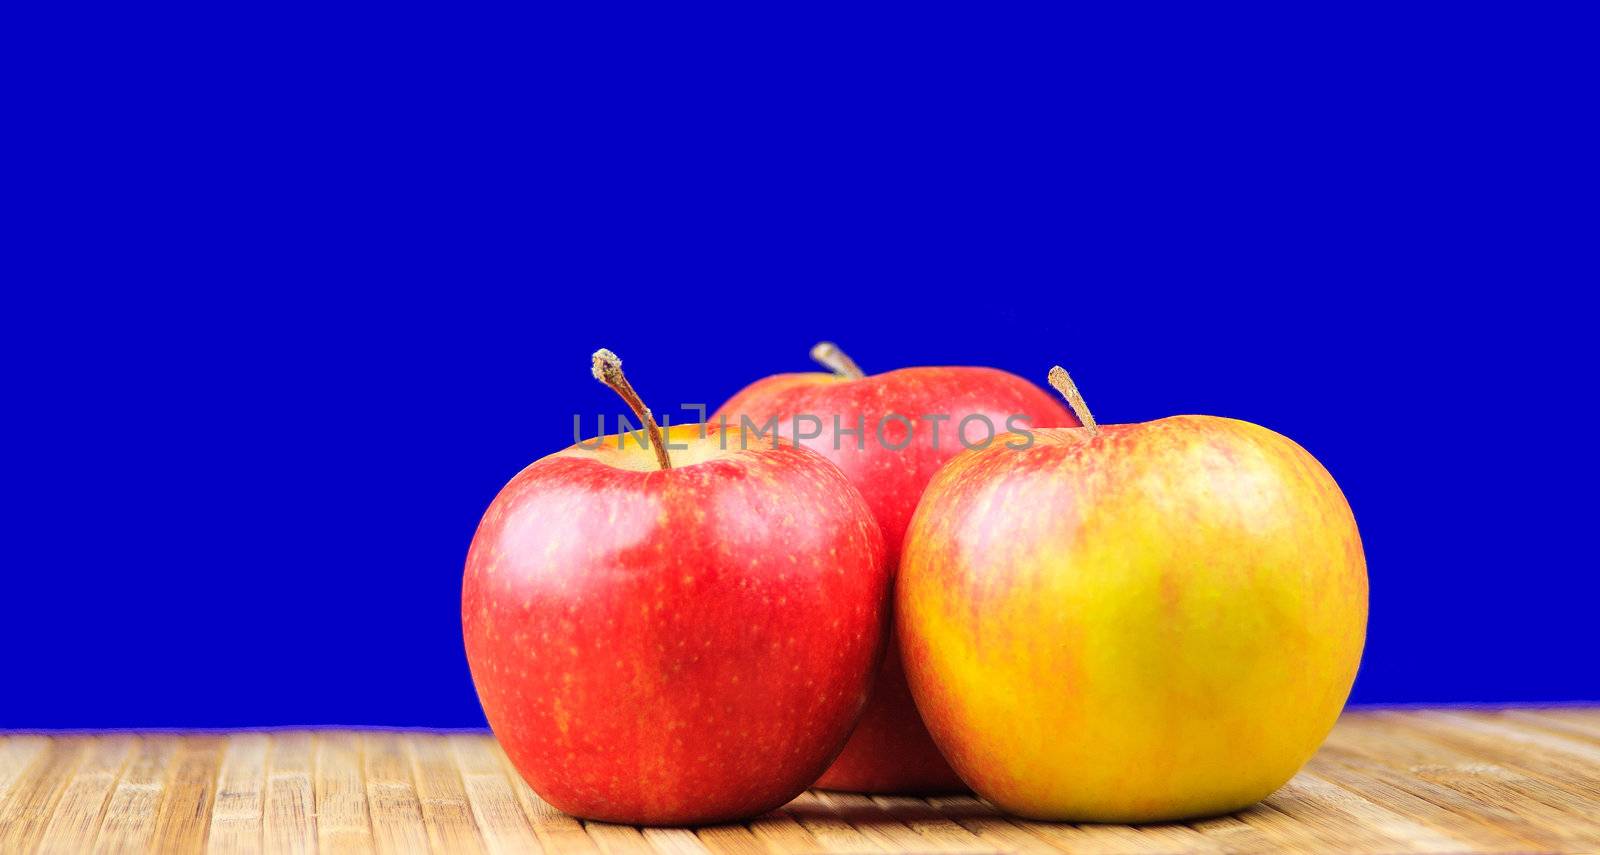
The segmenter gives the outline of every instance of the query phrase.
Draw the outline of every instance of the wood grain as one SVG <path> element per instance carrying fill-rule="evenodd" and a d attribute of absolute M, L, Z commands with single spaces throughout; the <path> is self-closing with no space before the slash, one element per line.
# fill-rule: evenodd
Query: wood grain
<path fill-rule="evenodd" d="M 182 855 L 204 851 L 208 836 L 214 794 L 223 754 L 229 739 L 218 735 L 199 735 L 182 739 L 174 755 L 163 798 L 156 812 L 154 846 L 157 851 Z"/>
<path fill-rule="evenodd" d="M 0 852 L 30 852 L 39 847 L 54 810 L 85 750 L 87 740 L 81 737 L 69 737 L 52 740 L 34 765 L 10 787 L 4 802 L 0 804 Z"/>
<path fill-rule="evenodd" d="M 428 850 L 428 835 L 423 820 L 404 736 L 396 733 L 372 733 L 363 735 L 364 773 L 375 847 L 378 853 L 400 853 L 423 852 Z"/>
<path fill-rule="evenodd" d="M 164 797 L 171 764 L 181 739 L 168 735 L 153 735 L 143 737 L 113 791 L 92 850 L 100 855 L 154 851 L 155 816 Z"/>
<path fill-rule="evenodd" d="M 208 839 L 208 850 L 214 853 L 255 853 L 263 851 L 263 820 L 267 779 L 267 760 L 271 745 L 271 739 L 264 733 L 240 733 L 229 739 L 219 771 Z"/>
<path fill-rule="evenodd" d="M 314 734 L 308 732 L 278 733 L 273 740 L 263 830 L 267 848 L 271 852 L 304 853 L 316 849 L 317 825 L 313 786 Z"/>
<path fill-rule="evenodd" d="M 358 734 L 336 731 L 318 735 L 316 750 L 314 791 L 313 796 L 316 809 L 319 851 L 332 854 L 373 852 L 376 846 L 374 839 L 363 772 L 362 750 Z"/>
<path fill-rule="evenodd" d="M 1600 852 L 1600 707 L 1478 710 L 1376 710 L 1349 712 L 1305 771 L 1262 803 L 1232 816 L 1143 827 L 1039 822 L 1010 817 L 974 796 L 869 796 L 815 791 L 748 823 L 698 828 L 643 828 L 580 820 L 555 810 L 522 781 L 494 740 L 486 734 L 346 730 L 168 734 L 0 734 L 0 853 L 265 852 L 393 853 L 432 852 L 549 853 L 553 855 L 739 855 L 927 853 L 1155 853 L 1394 852 L 1447 853 Z"/>
<path fill-rule="evenodd" d="M 124 734 L 115 734 L 97 738 L 86 738 L 83 760 L 73 774 L 55 807 L 41 840 L 41 852 L 79 853 L 90 851 L 104 816 L 106 807 L 121 772 L 136 744 L 135 737 Z"/>

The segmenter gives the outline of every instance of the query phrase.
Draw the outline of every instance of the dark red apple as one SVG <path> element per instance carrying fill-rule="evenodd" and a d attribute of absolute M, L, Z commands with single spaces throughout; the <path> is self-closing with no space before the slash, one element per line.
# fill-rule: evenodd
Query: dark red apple
<path fill-rule="evenodd" d="M 572 446 L 529 465 L 501 491 L 482 519 L 467 558 L 461 611 L 468 659 L 485 715 L 514 765 L 538 794 L 562 811 L 594 819 L 634 824 L 701 824 L 747 818 L 783 805 L 810 785 L 837 754 L 863 709 L 886 640 L 889 579 L 882 537 L 866 503 L 840 472 L 819 455 L 791 444 L 743 443 L 738 431 L 687 425 L 670 429 L 670 452 L 608 351 L 596 353 L 596 374 L 623 394 L 644 418 L 652 438 L 647 448 L 630 434 L 605 438 L 599 447 Z"/>
<path fill-rule="evenodd" d="M 712 422 L 763 429 L 771 425 L 781 434 L 830 459 L 860 491 L 881 526 L 892 565 L 897 562 L 908 521 L 932 476 L 951 457 L 996 435 L 1020 428 L 1078 426 L 1078 421 L 1053 396 L 1016 375 L 985 367 L 914 367 L 867 377 L 836 347 L 824 341 L 811 354 L 835 372 L 778 374 L 759 380 L 737 393 L 714 414 Z M 816 786 L 862 792 L 934 792 L 966 789 L 934 745 L 914 706 L 895 647 L 891 642 L 866 712 L 844 751 Z"/>

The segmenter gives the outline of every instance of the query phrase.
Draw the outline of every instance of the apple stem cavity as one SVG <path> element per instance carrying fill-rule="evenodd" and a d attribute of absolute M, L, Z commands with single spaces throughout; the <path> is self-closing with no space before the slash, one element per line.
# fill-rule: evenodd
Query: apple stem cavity
<path fill-rule="evenodd" d="M 592 359 L 592 372 L 594 377 L 617 393 L 628 405 L 644 425 L 649 443 L 655 453 L 660 470 L 668 470 L 672 468 L 661 430 L 650 411 L 624 375 L 620 358 L 607 349 L 601 348 L 594 353 Z"/>
<path fill-rule="evenodd" d="M 1048 374 L 1048 382 L 1066 401 L 1074 414 L 1092 436 L 1098 436 L 1100 431 L 1099 427 L 1077 387 L 1066 370 L 1058 365 L 1051 368 Z"/>
<path fill-rule="evenodd" d="M 810 350 L 810 357 L 823 366 L 828 368 L 840 377 L 847 379 L 861 379 L 866 376 L 856 363 L 834 343 L 827 341 L 821 341 Z"/>

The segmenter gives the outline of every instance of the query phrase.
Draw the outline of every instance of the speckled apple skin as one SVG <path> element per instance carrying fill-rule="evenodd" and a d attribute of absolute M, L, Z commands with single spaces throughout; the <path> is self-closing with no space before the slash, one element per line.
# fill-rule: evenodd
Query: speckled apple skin
<path fill-rule="evenodd" d="M 486 512 L 468 553 L 461 610 L 468 659 L 486 717 L 512 762 L 536 793 L 564 812 L 592 819 L 644 825 L 702 824 L 747 818 L 781 806 L 811 784 L 841 748 L 863 708 L 886 641 L 889 577 L 881 534 L 860 494 L 822 457 L 794 446 L 754 446 L 668 471 L 615 468 L 603 450 L 569 449 L 535 462 L 510 481 Z M 678 427 L 673 442 L 691 442 Z"/>
<path fill-rule="evenodd" d="M 892 564 L 897 563 L 905 528 L 927 484 L 946 461 L 965 449 L 955 433 L 962 418 L 976 414 L 990 418 L 997 434 L 1005 434 L 1010 416 L 1025 415 L 1027 427 L 1070 427 L 1080 424 L 1055 396 L 1013 374 L 986 367 L 912 367 L 854 380 L 818 372 L 773 375 L 749 385 L 724 404 L 711 418 L 738 427 L 746 414 L 757 426 L 777 415 L 782 436 L 792 437 L 796 414 L 811 414 L 822 418 L 822 436 L 799 441 L 832 461 L 860 491 L 883 529 Z M 947 792 L 967 789 L 941 755 L 921 721 L 904 677 L 896 646 L 891 644 L 878 676 L 869 705 L 845 749 L 816 785 L 825 788 L 858 792 Z M 887 421 L 881 444 L 877 435 L 878 422 L 893 412 L 908 418 L 916 425 L 904 450 L 893 449 L 907 440 L 907 426 L 896 420 Z M 838 415 L 841 429 L 854 430 L 859 416 L 866 429 L 864 449 L 853 435 L 835 435 L 833 417 Z M 918 420 L 925 414 L 948 414 L 951 419 L 940 423 L 936 447 L 932 423 Z M 988 434 L 978 423 L 969 424 L 969 438 L 976 444 Z"/>
<path fill-rule="evenodd" d="M 953 459 L 930 484 L 912 521 L 897 581 L 897 619 L 907 676 L 925 720 L 946 757 L 979 794 L 1010 813 L 1049 821 L 1160 822 L 1232 812 L 1260 800 L 1287 781 L 1310 758 L 1336 721 L 1352 686 L 1364 644 L 1368 588 L 1363 548 L 1351 510 L 1332 476 L 1308 453 L 1286 437 L 1247 422 L 1204 416 L 1179 416 L 1142 424 L 1103 426 L 1097 437 L 1083 430 L 1042 431 L 1030 450 L 972 452 Z"/>

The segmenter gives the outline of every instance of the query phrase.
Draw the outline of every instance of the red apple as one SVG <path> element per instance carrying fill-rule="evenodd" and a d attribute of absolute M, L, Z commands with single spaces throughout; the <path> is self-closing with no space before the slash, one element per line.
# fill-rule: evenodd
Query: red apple
<path fill-rule="evenodd" d="M 944 754 L 976 792 L 1010 813 L 1053 821 L 1163 822 L 1236 811 L 1280 787 L 1311 757 L 1338 717 L 1359 665 L 1367 617 L 1367 576 L 1357 525 L 1337 484 L 1312 456 L 1286 437 L 1247 422 L 1207 416 L 1176 416 L 1146 423 L 1097 427 L 1062 370 L 1051 373 L 1088 428 L 1037 431 L 1033 445 L 1020 451 L 999 445 L 955 457 L 928 486 L 908 531 L 896 584 L 898 640 L 918 706 Z"/>
<path fill-rule="evenodd" d="M 1079 423 L 1049 393 L 1010 373 L 984 367 L 914 367 L 867 377 L 834 345 L 823 342 L 811 354 L 835 373 L 785 373 L 758 380 L 735 395 L 712 416 L 714 422 L 765 429 L 775 417 L 777 432 L 829 458 L 860 491 L 881 526 L 892 564 L 897 561 L 906 526 L 930 478 L 950 457 L 997 434 L 1018 428 L 1075 426 Z M 891 643 L 866 712 L 842 754 L 816 785 L 825 788 L 863 792 L 935 792 L 965 789 L 923 727 L 905 681 L 896 647 Z"/>
<path fill-rule="evenodd" d="M 881 534 L 859 492 L 823 457 L 791 444 L 743 443 L 738 432 L 692 425 L 673 427 L 665 442 L 608 352 L 596 353 L 596 374 L 623 394 L 641 415 L 652 438 L 647 447 L 627 434 L 570 447 L 532 463 L 508 483 L 485 513 L 469 550 L 463 587 L 462 616 L 467 654 L 483 710 L 512 762 L 536 793 L 563 811 L 587 818 L 633 824 L 700 824 L 743 819 L 781 806 L 809 786 L 837 754 L 860 714 L 886 641 L 889 576 Z"/>

